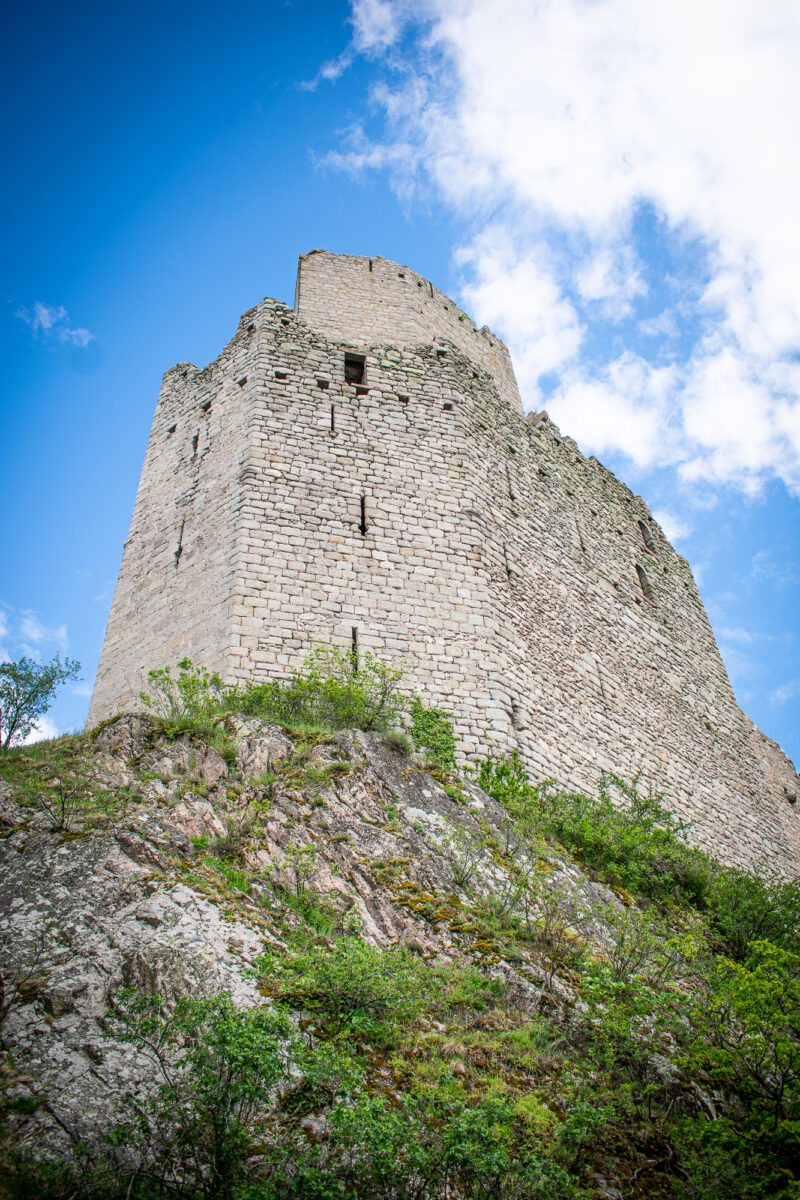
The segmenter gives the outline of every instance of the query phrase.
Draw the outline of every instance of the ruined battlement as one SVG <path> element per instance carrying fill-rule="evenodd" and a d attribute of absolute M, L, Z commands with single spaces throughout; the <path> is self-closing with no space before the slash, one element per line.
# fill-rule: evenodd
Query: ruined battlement
<path fill-rule="evenodd" d="M 294 310 L 311 328 L 332 340 L 360 348 L 378 345 L 403 346 L 429 344 L 450 344 L 493 378 L 499 394 L 514 412 L 522 413 L 523 409 L 510 355 L 504 343 L 485 326 L 479 329 L 463 310 L 422 276 L 404 266 L 379 257 L 372 258 L 334 254 L 316 250 L 299 258 Z"/>
<path fill-rule="evenodd" d="M 233 681 L 285 676 L 298 669 L 315 643 L 330 642 L 410 662 L 408 685 L 454 714 L 461 754 L 518 749 L 533 775 L 587 789 L 605 768 L 663 791 L 674 809 L 691 822 L 694 841 L 726 861 L 795 873 L 800 867 L 798 780 L 790 760 L 739 710 L 687 562 L 674 551 L 643 501 L 548 421 L 525 419 L 507 349 L 418 275 L 385 259 L 313 253 L 300 259 L 295 309 L 269 298 L 244 314 L 230 343 L 207 368 L 179 364 L 164 375 L 90 709 L 90 724 L 134 703 L 149 668 L 189 656 Z"/>

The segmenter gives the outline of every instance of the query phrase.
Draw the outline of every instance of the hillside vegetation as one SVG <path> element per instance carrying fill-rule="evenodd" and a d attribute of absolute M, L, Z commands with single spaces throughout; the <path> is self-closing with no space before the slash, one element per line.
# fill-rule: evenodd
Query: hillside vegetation
<path fill-rule="evenodd" d="M 0 754 L 0 968 L 0 1196 L 60 1200 L 468 1200 L 800 1197 L 800 886 L 723 867 L 689 845 L 686 828 L 635 782 L 602 775 L 594 796 L 566 793 L 552 781 L 531 783 L 517 758 L 490 758 L 457 770 L 448 716 L 403 693 L 401 671 L 323 648 L 293 681 L 236 689 L 188 662 L 152 673 L 143 713 L 120 715 L 93 731 Z"/>

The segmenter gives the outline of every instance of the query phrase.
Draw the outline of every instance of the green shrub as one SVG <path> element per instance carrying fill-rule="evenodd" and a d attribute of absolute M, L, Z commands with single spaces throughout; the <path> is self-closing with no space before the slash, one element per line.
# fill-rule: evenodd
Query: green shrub
<path fill-rule="evenodd" d="M 41 664 L 28 657 L 17 660 L 0 662 L 0 748 L 7 749 L 14 743 L 22 743 L 27 735 L 35 728 L 37 721 L 50 709 L 58 688 L 68 681 L 77 679 L 82 665 L 76 660 L 67 658 L 62 662 L 57 654 L 49 663 Z"/>
<path fill-rule="evenodd" d="M 152 1064 L 157 1086 L 144 1099 L 128 1092 L 129 1120 L 118 1123 L 109 1140 L 126 1151 L 136 1147 L 143 1158 L 129 1173 L 134 1195 L 149 1195 L 142 1183 L 151 1182 L 154 1195 L 185 1195 L 217 1200 L 231 1200 L 248 1170 L 248 1156 L 257 1126 L 262 1155 L 269 1147 L 267 1130 L 260 1119 L 270 1109 L 275 1086 L 289 1077 L 294 1042 L 291 1025 L 284 1014 L 262 1007 L 238 1011 L 226 995 L 205 999 L 183 996 L 170 1016 L 163 1016 L 158 997 L 143 996 L 129 990 L 119 994 L 108 1020 L 109 1031 L 121 1041 L 134 1045 Z M 120 1155 L 121 1173 L 128 1155 Z"/>
<path fill-rule="evenodd" d="M 404 732 L 394 730 L 387 733 L 382 737 L 382 743 L 384 747 L 392 752 L 405 757 L 409 757 L 413 749 L 413 744 L 411 740 Z"/>
<path fill-rule="evenodd" d="M 620 885 L 640 895 L 659 900 L 682 898 L 696 907 L 705 907 L 713 870 L 707 856 L 689 846 L 683 838 L 688 825 L 673 815 L 656 795 L 641 796 L 635 782 L 629 785 L 612 773 L 602 773 L 597 797 L 562 791 L 550 780 L 532 786 L 516 751 L 509 758 L 499 761 L 488 757 L 477 764 L 480 787 L 506 807 L 527 832 L 545 830 L 607 881 Z"/>
<path fill-rule="evenodd" d="M 278 998 L 298 1008 L 319 1014 L 336 1034 L 351 1026 L 386 1024 L 390 1029 L 413 1019 L 421 1009 L 425 996 L 425 972 L 419 962 L 403 946 L 380 950 L 354 935 L 337 940 L 332 949 L 320 948 L 281 960 L 262 959 L 262 969 L 267 986 L 273 985 Z"/>
<path fill-rule="evenodd" d="M 358 662 L 351 652 L 332 646 L 319 646 L 305 661 L 303 671 L 285 682 L 272 680 L 245 688 L 236 695 L 235 706 L 241 712 L 277 722 L 291 728 L 312 727 L 331 731 L 356 728 L 383 731 L 397 727 L 405 704 L 397 689 L 403 670 L 380 663 L 368 650 Z"/>
<path fill-rule="evenodd" d="M 287 1198 L 340 1197 L 344 1200 L 398 1200 L 412 1196 L 419 1200 L 488 1200 L 503 1197 L 525 1200 L 570 1200 L 581 1195 L 553 1153 L 544 1153 L 531 1129 L 510 1100 L 488 1097 L 478 1101 L 427 1092 L 402 1096 L 396 1104 L 382 1096 L 361 1095 L 355 1102 L 338 1104 L 331 1114 L 329 1125 L 330 1146 L 325 1157 L 312 1153 L 298 1163 Z"/>
<path fill-rule="evenodd" d="M 719 867 L 714 873 L 708 897 L 709 916 L 714 927 L 724 940 L 727 948 L 734 958 L 740 961 L 746 957 L 751 943 L 758 940 L 767 940 L 780 947 L 800 954 L 800 880 L 763 879 L 747 871 L 729 867 Z"/>
<path fill-rule="evenodd" d="M 162 732 L 170 739 L 186 733 L 212 740 L 220 734 L 219 726 L 225 715 L 232 690 L 225 685 L 217 672 L 209 672 L 204 666 L 195 666 L 191 659 L 185 657 L 177 664 L 178 676 L 174 677 L 170 666 L 149 670 L 148 675 L 149 689 L 139 693 L 139 701 L 155 718 Z"/>
<path fill-rule="evenodd" d="M 797 1167 L 800 1160 L 800 957 L 764 941 L 754 941 L 746 961 L 740 964 L 720 957 L 709 969 L 705 988 L 698 991 L 689 1016 L 696 1035 L 686 1050 L 685 1063 L 707 1076 L 726 1101 L 722 1118 L 702 1139 L 707 1150 L 719 1158 L 721 1152 L 739 1164 L 739 1172 L 755 1172 L 758 1185 L 752 1190 L 730 1188 L 730 1195 L 798 1195 Z"/>
<path fill-rule="evenodd" d="M 425 707 L 419 698 L 415 697 L 410 700 L 409 709 L 411 719 L 410 734 L 417 749 L 424 752 L 443 770 L 452 770 L 455 766 L 455 737 L 452 721 L 449 714 L 441 710 Z"/>

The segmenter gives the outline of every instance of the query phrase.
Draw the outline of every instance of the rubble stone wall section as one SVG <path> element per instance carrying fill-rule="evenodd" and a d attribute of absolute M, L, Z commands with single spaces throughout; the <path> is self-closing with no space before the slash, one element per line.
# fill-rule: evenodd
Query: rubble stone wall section
<path fill-rule="evenodd" d="M 127 681 L 184 653 L 240 681 L 292 673 L 316 643 L 328 641 L 408 662 L 407 685 L 454 714 L 462 754 L 518 748 L 532 773 L 577 788 L 592 787 L 603 768 L 665 792 L 668 804 L 692 823 L 692 839 L 724 860 L 792 873 L 800 869 L 800 818 L 793 764 L 740 712 L 688 565 L 672 548 L 642 500 L 547 421 L 533 427 L 498 385 L 497 376 L 441 333 L 415 344 L 398 337 L 377 345 L 350 337 L 337 340 L 278 301 L 267 300 L 245 315 L 227 351 L 203 373 L 181 365 L 165 376 L 90 716 L 93 722 L 131 701 Z M 355 344 L 367 355 L 364 384 L 345 382 L 344 353 Z M 190 455 L 194 430 L 209 396 L 212 400 L 205 455 Z M 185 515 L 184 549 L 175 568 L 175 532 Z"/>

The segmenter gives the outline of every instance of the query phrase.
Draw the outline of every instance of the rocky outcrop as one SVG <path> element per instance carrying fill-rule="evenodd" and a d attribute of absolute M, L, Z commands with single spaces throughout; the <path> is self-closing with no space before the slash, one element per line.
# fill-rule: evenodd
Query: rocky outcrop
<path fill-rule="evenodd" d="M 92 784 L 66 813 L 62 828 L 36 801 L 37 758 L 31 758 L 28 784 L 0 783 L 0 927 L 7 1093 L 37 1098 L 39 1109 L 12 1117 L 18 1141 L 63 1150 L 68 1142 L 89 1144 L 114 1118 L 122 1092 L 140 1083 L 147 1069 L 132 1049 L 107 1036 L 105 1017 L 115 994 L 125 984 L 163 997 L 167 1005 L 183 993 L 211 996 L 225 990 L 243 1007 L 262 1000 L 249 966 L 266 949 L 280 952 L 304 918 L 296 895 L 312 895 L 335 928 L 355 928 L 376 945 L 401 943 L 427 959 L 469 960 L 504 979 L 518 1002 L 533 1009 L 571 995 L 569 974 L 540 954 L 510 953 L 474 921 L 475 905 L 488 896 L 508 905 L 521 870 L 535 880 L 543 911 L 601 943 L 605 916 L 620 904 L 609 889 L 590 881 L 566 856 L 543 844 L 536 862 L 519 857 L 508 815 L 471 782 L 438 779 L 373 734 L 350 732 L 293 743 L 282 730 L 257 720 L 236 722 L 236 760 L 187 737 L 167 742 L 144 716 L 124 715 L 75 748 L 71 769 Z"/>

